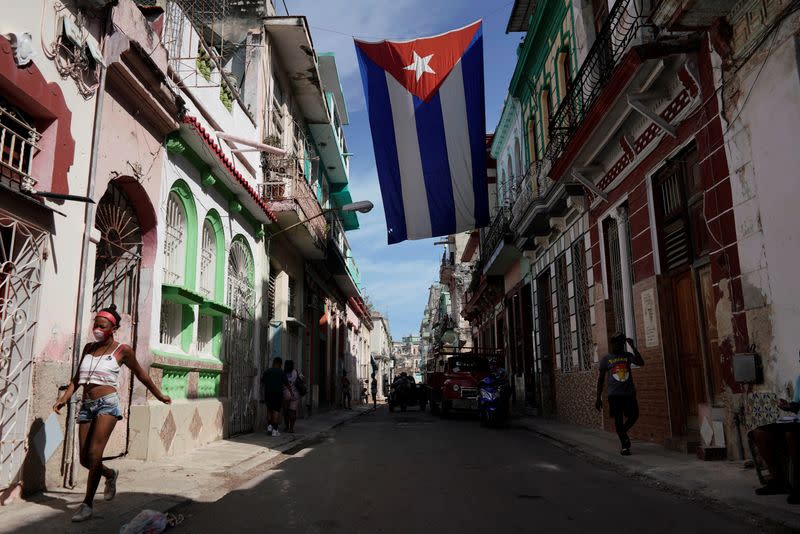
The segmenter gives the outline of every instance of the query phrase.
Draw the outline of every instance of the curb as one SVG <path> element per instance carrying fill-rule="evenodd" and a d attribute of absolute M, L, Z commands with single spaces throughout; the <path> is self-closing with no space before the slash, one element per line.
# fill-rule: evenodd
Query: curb
<path fill-rule="evenodd" d="M 763 509 L 746 500 L 738 500 L 734 503 L 727 501 L 698 489 L 689 489 L 669 480 L 623 462 L 616 462 L 586 447 L 553 434 L 530 424 L 520 423 L 519 427 L 543 439 L 564 450 L 621 473 L 622 475 L 643 480 L 654 485 L 658 488 L 679 495 L 702 501 L 709 505 L 727 512 L 755 522 L 762 526 L 767 526 L 772 531 L 785 532 L 797 532 L 800 521 L 800 517 L 795 517 L 793 521 L 776 517 Z"/>

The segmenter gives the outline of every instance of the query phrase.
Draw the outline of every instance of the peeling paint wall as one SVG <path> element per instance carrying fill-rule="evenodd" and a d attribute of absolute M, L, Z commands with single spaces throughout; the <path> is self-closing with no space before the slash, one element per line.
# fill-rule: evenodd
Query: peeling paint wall
<path fill-rule="evenodd" d="M 737 73 L 723 72 L 724 87 L 722 98 L 723 117 L 728 121 L 725 132 L 725 148 L 731 168 L 731 184 L 741 267 L 742 296 L 750 340 L 763 357 L 765 384 L 760 389 L 786 395 L 785 387 L 800 373 L 798 354 L 800 347 L 800 286 L 797 269 L 800 264 L 800 217 L 800 184 L 797 177 L 800 161 L 797 140 L 800 136 L 800 80 L 798 69 L 798 32 L 800 28 L 800 15 L 795 14 L 782 22 L 780 27 L 744 65 L 738 64 L 734 55 L 734 65 L 741 68 Z M 724 294 L 717 307 L 718 317 L 730 304 L 730 292 Z M 749 20 L 733 21 L 735 34 L 740 35 Z M 759 28 L 749 28 L 755 34 Z M 724 325 L 720 320 L 720 335 Z"/>

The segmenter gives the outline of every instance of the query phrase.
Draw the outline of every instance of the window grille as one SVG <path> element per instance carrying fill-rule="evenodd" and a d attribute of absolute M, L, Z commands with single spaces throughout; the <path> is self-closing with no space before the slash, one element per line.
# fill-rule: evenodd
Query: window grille
<path fill-rule="evenodd" d="M 200 270 L 200 284 L 199 291 L 205 298 L 213 300 L 218 296 L 215 295 L 216 255 L 216 234 L 210 221 L 206 220 L 203 225 Z"/>
<path fill-rule="evenodd" d="M 197 344 L 198 352 L 202 354 L 211 354 L 212 350 L 213 329 L 214 319 L 213 317 L 205 315 L 200 315 L 198 322 L 198 333 Z"/>
<path fill-rule="evenodd" d="M 568 371 L 573 367 L 572 350 L 572 343 L 570 321 L 570 313 L 568 287 L 569 282 L 568 280 L 566 255 L 562 254 L 556 261 L 557 306 L 558 310 L 559 342 L 561 357 L 561 364 L 562 370 Z"/>
<path fill-rule="evenodd" d="M 572 256 L 573 280 L 575 292 L 575 302 L 577 325 L 579 364 L 582 370 L 591 369 L 592 345 L 592 328 L 590 314 L 590 305 L 585 254 L 584 239 L 580 237 L 572 246 Z"/>
<path fill-rule="evenodd" d="M 296 283 L 294 278 L 289 277 L 288 282 L 288 306 L 287 315 L 290 317 L 296 317 Z"/>
<path fill-rule="evenodd" d="M 186 256 L 186 216 L 181 202 L 176 192 L 171 192 L 168 198 L 166 214 L 166 222 L 164 248 L 164 284 L 181 285 L 184 279 Z"/>
<path fill-rule="evenodd" d="M 160 328 L 160 342 L 169 345 L 179 346 L 182 329 L 181 320 L 182 322 L 182 307 L 180 304 L 166 300 L 162 300 Z"/>
<path fill-rule="evenodd" d="M 622 267 L 621 263 L 619 230 L 617 221 L 610 217 L 607 221 L 606 229 L 610 274 L 610 294 L 612 302 L 614 317 L 614 325 L 615 331 L 626 334 L 625 323 Z"/>
<path fill-rule="evenodd" d="M 276 285 L 277 273 L 272 269 L 269 276 L 268 285 L 267 306 L 267 310 L 268 314 L 267 319 L 271 320 L 275 318 L 275 305 Z"/>
<path fill-rule="evenodd" d="M 38 153 L 39 149 L 37 145 L 40 136 L 36 129 L 27 118 L 0 99 L 0 175 L 28 189 L 32 189 L 36 182 L 31 176 L 31 167 L 34 156 Z"/>

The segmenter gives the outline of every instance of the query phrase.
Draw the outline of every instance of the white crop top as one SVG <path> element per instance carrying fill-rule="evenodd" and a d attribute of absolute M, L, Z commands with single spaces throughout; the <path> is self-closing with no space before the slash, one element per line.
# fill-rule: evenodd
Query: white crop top
<path fill-rule="evenodd" d="M 95 356 L 88 354 L 84 356 L 79 369 L 79 385 L 89 384 L 104 385 L 111 386 L 118 389 L 118 382 L 120 370 L 120 366 L 115 355 L 123 345 L 118 344 L 112 353 Z"/>

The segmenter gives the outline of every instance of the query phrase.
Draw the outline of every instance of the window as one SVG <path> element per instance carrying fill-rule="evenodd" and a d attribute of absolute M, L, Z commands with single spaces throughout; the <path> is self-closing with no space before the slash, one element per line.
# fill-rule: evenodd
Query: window
<path fill-rule="evenodd" d="M 30 177 L 32 161 L 38 150 L 37 143 L 40 136 L 30 120 L 23 114 L 0 99 L 0 175 L 14 182 L 32 187 L 36 182 Z"/>
<path fill-rule="evenodd" d="M 276 139 L 279 145 L 283 146 L 285 125 L 284 102 L 284 97 L 278 81 L 274 76 L 273 78 L 273 91 L 270 130 L 270 135 Z"/>
<path fill-rule="evenodd" d="M 575 305 L 577 330 L 579 365 L 582 370 L 589 370 L 591 366 L 592 352 L 593 351 L 589 293 L 587 274 L 586 252 L 583 238 L 579 238 L 572 246 L 572 258 L 573 280 L 575 295 Z"/>
<path fill-rule="evenodd" d="M 550 137 L 549 124 L 551 113 L 550 90 L 543 90 L 540 97 L 541 122 L 542 124 L 543 138 L 546 145 L 549 141 Z"/>
<path fill-rule="evenodd" d="M 164 274 L 164 283 L 171 285 L 182 285 L 184 281 L 186 258 L 186 215 L 181 201 L 176 192 L 171 192 L 168 197 L 166 215 L 163 270 Z M 181 304 L 162 299 L 160 333 L 160 341 L 165 344 L 178 345 L 182 329 L 182 308 Z"/>
<path fill-rule="evenodd" d="M 623 333 L 629 336 L 633 335 L 634 331 L 631 294 L 632 281 L 630 277 L 631 270 L 630 259 L 630 244 L 627 214 L 627 206 L 623 205 L 616 209 L 616 214 L 606 218 L 603 222 L 606 274 L 606 281 L 608 288 L 608 296 L 611 301 L 613 313 L 613 320 L 610 324 L 614 331 Z"/>
<path fill-rule="evenodd" d="M 267 307 L 267 316 L 268 322 L 275 318 L 275 298 L 276 294 L 277 272 L 273 267 L 270 271 L 268 282 Z"/>
<path fill-rule="evenodd" d="M 180 199 L 176 192 L 171 192 L 168 198 L 166 214 L 166 222 L 164 248 L 164 283 L 176 285 L 181 285 L 184 281 L 186 249 L 186 215 Z"/>
<path fill-rule="evenodd" d="M 572 369 L 574 365 L 572 352 L 573 348 L 570 315 L 570 308 L 568 284 L 569 284 L 567 262 L 566 254 L 563 254 L 556 259 L 556 271 L 558 323 L 558 327 L 559 345 L 561 357 L 561 366 L 564 371 Z"/>
<path fill-rule="evenodd" d="M 522 169 L 523 169 L 521 149 L 519 137 L 515 139 L 514 153 L 516 168 L 517 171 L 515 177 L 514 182 L 514 186 L 518 183 L 523 173 Z"/>
<path fill-rule="evenodd" d="M 563 51 L 559 54 L 558 67 L 559 81 L 561 89 L 561 100 L 563 101 L 567 96 L 572 88 L 573 82 L 570 61 L 570 56 L 568 51 Z M 574 107 L 569 105 L 567 108 L 570 113 L 568 117 L 569 122 L 573 123 L 573 118 L 571 113 Z"/>
<path fill-rule="evenodd" d="M 200 292 L 206 299 L 215 300 L 216 249 L 217 245 L 215 232 L 210 220 L 207 219 L 203 224 L 201 257 L 200 270 Z"/>
<path fill-rule="evenodd" d="M 539 160 L 538 154 L 539 154 L 538 140 L 536 134 L 535 127 L 535 123 L 532 116 L 528 121 L 528 128 L 529 152 L 530 162 L 533 163 Z"/>
<path fill-rule="evenodd" d="M 216 272 L 217 256 L 216 252 L 217 246 L 216 233 L 210 220 L 206 219 L 203 225 L 202 234 L 202 242 L 200 266 L 200 286 L 199 290 L 203 297 L 209 300 L 217 300 L 219 296 L 215 295 Z M 209 354 L 212 350 L 212 341 L 214 334 L 214 318 L 207 315 L 200 315 L 198 322 L 198 338 L 197 343 L 198 353 Z"/>
<path fill-rule="evenodd" d="M 287 317 L 296 317 L 297 310 L 296 309 L 296 282 L 294 278 L 288 276 L 288 300 Z"/>

